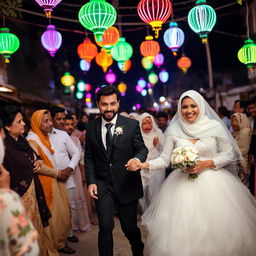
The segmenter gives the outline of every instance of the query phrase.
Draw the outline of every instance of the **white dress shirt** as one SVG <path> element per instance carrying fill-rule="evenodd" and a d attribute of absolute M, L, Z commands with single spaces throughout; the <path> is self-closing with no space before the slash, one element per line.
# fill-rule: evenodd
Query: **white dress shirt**
<path fill-rule="evenodd" d="M 54 155 L 56 162 L 57 170 L 61 170 L 66 168 L 69 167 L 75 170 L 75 168 L 78 164 L 80 159 L 80 154 L 78 149 L 67 132 L 57 129 L 53 128 L 53 130 L 49 135 L 51 145 L 55 152 Z M 73 174 L 71 174 L 65 184 L 67 189 L 68 188 L 74 188 L 75 186 L 74 180 L 73 178 Z"/>
<path fill-rule="evenodd" d="M 117 118 L 118 115 L 116 114 L 114 118 L 109 122 L 107 122 L 103 117 L 102 120 L 102 124 L 101 128 L 102 140 L 104 146 L 106 149 L 106 137 L 107 129 L 105 125 L 108 123 L 112 123 L 114 125 L 111 128 L 111 132 L 113 137 L 115 129 Z"/>

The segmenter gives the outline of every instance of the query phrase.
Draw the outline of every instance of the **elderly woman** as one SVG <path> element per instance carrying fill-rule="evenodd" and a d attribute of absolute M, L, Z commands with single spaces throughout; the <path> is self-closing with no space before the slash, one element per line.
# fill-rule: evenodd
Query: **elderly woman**
<path fill-rule="evenodd" d="M 147 161 L 157 158 L 160 154 L 162 147 L 164 143 L 164 136 L 161 130 L 157 126 L 153 117 L 153 116 L 148 113 L 144 113 L 138 117 L 140 125 L 141 131 L 143 138 L 145 144 L 148 150 Z M 143 213 L 151 202 L 154 196 L 159 192 L 161 185 L 164 180 L 165 176 L 165 169 L 160 169 L 156 171 L 141 170 L 141 174 L 143 187 L 144 191 L 144 197 L 139 200 L 140 205 Z"/>
<path fill-rule="evenodd" d="M 231 123 L 233 130 L 232 134 L 238 145 L 242 153 L 242 155 L 245 161 L 241 164 L 239 172 L 239 175 L 242 181 L 245 185 L 248 185 L 248 181 L 249 171 L 250 170 L 249 166 L 248 155 L 250 144 L 252 132 L 250 126 L 250 122 L 246 115 L 242 113 L 236 113 L 232 115 L 231 119 Z"/>
<path fill-rule="evenodd" d="M 40 255 L 48 255 L 47 252 L 45 245 L 44 247 L 46 237 L 43 228 L 48 226 L 48 221 L 51 215 L 47 206 L 43 190 L 40 181 L 36 172 L 37 172 L 42 164 L 40 159 L 33 149 L 32 149 L 27 141 L 23 136 L 25 124 L 19 108 L 14 104 L 3 109 L 1 114 L 4 123 L 6 150 L 3 165 L 10 173 L 11 182 L 10 185 L 13 190 L 18 193 L 31 220 L 39 234 Z"/>
<path fill-rule="evenodd" d="M 39 110 L 34 112 L 31 119 L 31 130 L 28 134 L 27 138 L 31 146 L 35 151 L 43 160 L 43 165 L 39 171 L 39 177 L 42 183 L 48 207 L 52 215 L 52 217 L 49 222 L 49 227 L 46 231 L 48 235 L 47 245 L 51 251 L 51 255 L 58 255 L 58 251 L 60 252 L 69 254 L 74 253 L 73 249 L 66 245 L 66 240 L 71 227 L 71 215 L 69 201 L 65 185 L 62 181 L 64 181 L 68 178 L 54 167 L 56 166 L 54 155 L 54 151 L 51 146 L 48 134 L 52 131 L 53 125 L 50 112 L 46 110 Z"/>
<path fill-rule="evenodd" d="M 2 165 L 4 157 L 4 149 L 3 140 L 4 134 L 2 131 L 2 122 L 0 119 L 0 134 L 1 132 L 0 141 L 0 231 L 0 244 L 1 242 L 0 251 L 0 256 L 20 256 L 24 255 L 29 256 L 35 256 L 39 255 L 39 247 L 37 241 L 37 233 L 27 214 L 17 193 L 9 189 L 10 181 L 10 177 L 9 173 Z"/>

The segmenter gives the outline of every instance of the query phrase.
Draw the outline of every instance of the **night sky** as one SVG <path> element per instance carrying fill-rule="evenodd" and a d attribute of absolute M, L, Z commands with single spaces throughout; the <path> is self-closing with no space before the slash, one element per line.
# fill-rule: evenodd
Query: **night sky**
<path fill-rule="evenodd" d="M 157 74 L 163 67 L 169 72 L 170 78 L 166 84 L 159 83 L 155 85 L 154 92 L 154 97 L 156 101 L 164 92 L 168 91 L 170 96 L 174 98 L 178 96 L 181 92 L 187 89 L 191 89 L 208 88 L 206 55 L 204 47 L 199 36 L 192 31 L 189 27 L 186 18 L 190 9 L 195 6 L 195 1 L 176 1 L 173 1 L 173 17 L 174 21 L 178 20 L 178 24 L 185 34 L 185 42 L 177 57 L 173 57 L 171 50 L 164 44 L 163 37 L 164 32 L 169 26 L 169 22 L 165 23 L 158 39 L 161 49 L 161 53 L 164 54 L 165 60 L 163 66 L 159 69 L 156 67 L 153 68 Z M 236 2 L 233 0 L 210 0 L 206 2 L 216 10 L 217 16 L 217 22 L 213 30 L 209 35 L 209 42 L 211 51 L 214 79 L 214 85 L 220 84 L 225 76 L 232 77 L 232 84 L 236 86 L 247 84 L 247 72 L 246 67 L 239 62 L 237 58 L 237 53 L 243 44 L 245 39 L 246 31 L 245 18 L 243 15 L 245 4 L 241 6 L 237 4 L 231 5 Z M 40 43 L 40 37 L 49 22 L 46 17 L 41 17 L 29 14 L 23 12 L 20 21 L 28 24 L 30 38 L 35 41 L 43 55 L 50 60 L 51 66 L 52 78 L 55 82 L 56 87 L 61 87 L 60 82 L 60 78 L 66 70 L 64 62 L 68 60 L 70 73 L 76 78 L 76 82 L 82 79 L 92 85 L 94 89 L 99 86 L 106 83 L 102 70 L 93 59 L 91 69 L 85 75 L 80 69 L 79 64 L 80 60 L 76 52 L 77 47 L 83 40 L 85 36 L 85 29 L 78 23 L 57 20 L 53 18 L 51 21 L 61 33 L 63 38 L 62 46 L 53 58 L 43 49 Z M 139 46 L 144 39 L 147 33 L 153 35 L 151 28 L 141 21 L 137 13 L 136 7 L 139 1 L 134 1 L 120 0 L 118 12 L 120 21 L 123 26 L 115 26 L 121 30 L 122 34 L 133 47 L 134 52 L 131 60 L 133 64 L 131 69 L 125 75 L 118 69 L 116 61 L 110 68 L 117 74 L 117 80 L 115 85 L 122 81 L 126 83 L 128 88 L 126 95 L 122 100 L 122 108 L 129 108 L 136 103 L 146 103 L 148 98 L 144 98 L 135 91 L 135 87 L 138 80 L 141 77 L 147 78 L 147 72 L 141 65 L 141 55 L 139 51 Z M 53 16 L 63 17 L 71 19 L 78 20 L 77 16 L 80 7 L 88 1 L 68 0 L 64 0 L 53 10 Z M 185 76 L 177 67 L 176 62 L 181 55 L 182 50 L 192 61 L 192 66 Z M 42 8 L 34 1 L 28 0 L 24 0 L 23 9 L 39 13 L 44 15 Z M 14 27 L 17 21 L 6 18 L 9 27 Z M 131 26 L 127 26 L 126 22 L 133 22 L 138 24 Z M 22 38 L 22 32 L 16 28 L 17 35 Z M 87 35 L 93 40 L 92 32 L 87 31 Z M 15 54 L 22 54 L 20 51 Z M 78 34 L 73 32 L 78 30 Z"/>

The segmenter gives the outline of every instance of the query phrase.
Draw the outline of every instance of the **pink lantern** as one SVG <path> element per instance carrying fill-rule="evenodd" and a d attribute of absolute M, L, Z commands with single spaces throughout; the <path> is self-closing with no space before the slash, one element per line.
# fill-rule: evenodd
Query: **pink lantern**
<path fill-rule="evenodd" d="M 88 83 L 86 83 L 85 87 L 85 91 L 89 92 L 92 88 L 92 86 Z"/>
<path fill-rule="evenodd" d="M 159 68 L 164 62 L 164 58 L 163 54 L 160 53 L 156 55 L 154 59 L 154 62 L 153 63 Z"/>
<path fill-rule="evenodd" d="M 115 72 L 114 74 L 112 70 L 109 70 L 107 74 L 105 76 L 106 81 L 110 84 L 112 84 L 116 81 L 116 77 Z"/>
<path fill-rule="evenodd" d="M 55 30 L 55 26 L 53 25 L 49 25 L 48 24 L 47 29 L 42 35 L 41 38 L 41 42 L 43 46 L 49 53 L 53 58 L 56 52 L 60 47 L 62 43 L 62 38 L 61 34 L 57 31 Z"/>
<path fill-rule="evenodd" d="M 44 10 L 46 14 L 46 15 L 49 19 L 51 16 L 51 12 L 53 11 L 53 7 L 54 8 L 62 1 L 60 0 L 35 0 L 43 9 L 44 7 Z"/>
<path fill-rule="evenodd" d="M 143 88 L 138 85 L 136 85 L 136 91 L 139 93 L 141 93 L 143 89 Z"/>

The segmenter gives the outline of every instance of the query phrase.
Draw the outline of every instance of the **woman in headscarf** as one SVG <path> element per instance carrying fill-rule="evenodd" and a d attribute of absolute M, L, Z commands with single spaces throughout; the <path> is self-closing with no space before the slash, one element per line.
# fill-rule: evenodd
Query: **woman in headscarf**
<path fill-rule="evenodd" d="M 11 189 L 18 193 L 22 200 L 24 206 L 31 219 L 39 234 L 40 256 L 48 255 L 45 245 L 45 241 L 46 237 L 43 228 L 49 226 L 48 221 L 51 215 L 47 206 L 44 193 L 39 179 L 37 173 L 43 163 L 40 158 L 31 147 L 23 135 L 25 126 L 22 115 L 19 108 L 14 105 L 9 105 L 1 110 L 1 113 L 4 124 L 4 128 L 6 136 L 5 142 L 6 148 L 5 156 L 3 165 L 10 173 L 11 183 Z"/>
<path fill-rule="evenodd" d="M 164 136 L 161 130 L 157 126 L 155 122 L 154 117 L 148 113 L 144 113 L 139 116 L 138 120 L 140 124 L 140 127 L 144 142 L 148 150 L 147 161 L 157 158 L 162 150 L 162 147 L 164 143 Z M 146 210 L 150 204 L 154 196 L 159 192 L 161 185 L 164 180 L 165 176 L 165 169 L 158 170 L 151 171 L 145 170 L 141 170 L 140 174 L 141 174 L 142 181 L 144 192 L 144 196 L 139 201 L 141 207 L 142 213 Z"/>
<path fill-rule="evenodd" d="M 3 141 L 5 135 L 2 128 L 2 122 L 0 119 L 0 245 L 0 256 L 20 256 L 24 255 L 29 256 L 35 256 L 39 255 L 39 247 L 37 241 L 37 232 L 34 227 L 25 210 L 19 196 L 15 192 L 10 189 L 10 176 L 8 171 L 2 165 L 4 157 L 5 151 Z"/>
<path fill-rule="evenodd" d="M 47 245 L 51 255 L 59 255 L 58 251 L 66 253 L 71 253 L 71 248 L 66 245 L 67 236 L 71 228 L 71 217 L 69 201 L 64 183 L 59 181 L 62 177 L 60 172 L 55 167 L 56 165 L 54 155 L 54 151 L 51 146 L 48 134 L 52 131 L 53 125 L 50 113 L 46 110 L 39 110 L 34 112 L 31 119 L 31 130 L 28 134 L 27 139 L 34 150 L 43 160 L 43 164 L 38 173 L 45 193 L 47 205 L 50 210 L 52 217 L 49 222 L 49 227 L 45 230 L 48 235 Z"/>
<path fill-rule="evenodd" d="M 245 161 L 244 161 L 240 167 L 239 174 L 239 176 L 243 183 L 248 186 L 248 178 L 250 170 L 248 158 L 248 155 L 250 144 L 252 132 L 250 126 L 250 122 L 246 115 L 242 113 L 236 113 L 231 116 L 231 123 L 233 131 L 232 134 L 236 141 L 241 151 L 243 157 Z"/>
<path fill-rule="evenodd" d="M 254 256 L 256 251 L 256 201 L 249 191 L 235 175 L 238 162 L 242 160 L 241 153 L 233 137 L 214 111 L 198 92 L 191 90 L 182 94 L 179 100 L 177 113 L 171 122 L 165 135 L 165 143 L 160 157 L 137 166 L 137 168 L 153 170 L 167 167 L 170 163 L 174 149 L 186 147 L 198 151 L 198 157 L 194 165 L 183 170 L 175 170 L 168 176 L 154 200 L 142 217 L 143 224 L 147 226 L 148 232 L 147 250 L 149 255 L 156 256 L 213 256 L 217 255 L 226 256 Z M 128 169 L 132 170 L 136 168 L 128 165 Z M 194 179 L 189 178 L 193 173 Z"/>

